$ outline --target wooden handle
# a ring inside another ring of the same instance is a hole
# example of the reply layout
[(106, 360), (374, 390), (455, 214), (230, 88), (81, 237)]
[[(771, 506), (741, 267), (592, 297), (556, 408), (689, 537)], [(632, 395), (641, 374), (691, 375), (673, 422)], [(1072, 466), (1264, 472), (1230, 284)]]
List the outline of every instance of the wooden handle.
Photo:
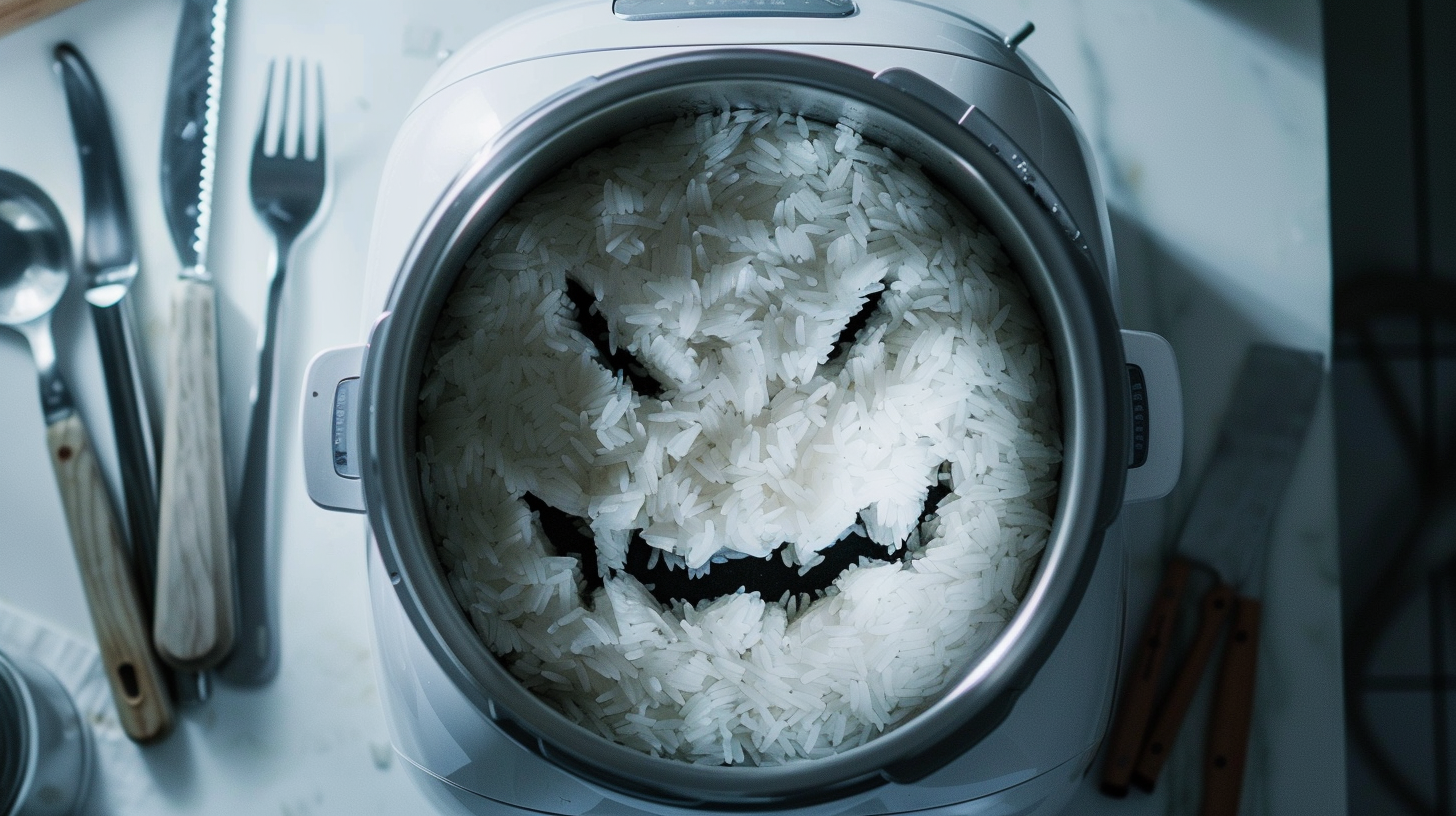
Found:
[(73, 414), (48, 426), (47, 440), (101, 656), (123, 728), (131, 738), (143, 743), (163, 738), (172, 728), (173, 716), (160, 671), (152, 654), (135, 581), (124, 548), (118, 522), (88, 436), (78, 415)]
[(1172, 747), (1192, 700), (1201, 682), (1225, 621), (1234, 603), (1234, 592), (1227, 584), (1218, 583), (1206, 593), (1202, 603), (1199, 627), (1193, 643), (1166, 696), (1140, 754), (1132, 776), (1133, 783), (1146, 790), (1151, 791)]
[(1152, 712), (1178, 609), (1191, 569), (1191, 563), (1179, 557), (1170, 562), (1154, 597), (1153, 604), (1137, 650), (1132, 672), (1127, 678), (1117, 714), (1111, 729), (1111, 741), (1100, 787), (1107, 795), (1121, 797), (1127, 794), (1132, 772), (1146, 733), (1147, 724)]
[(217, 361), (214, 288), (207, 284), (182, 279), (174, 292), (164, 427), (156, 599), (153, 637), (159, 656), (179, 669), (202, 671), (219, 663), (231, 649), (234, 636), (234, 561), (230, 544), (224, 479)]
[(1221, 668), (1212, 709), (1204, 768), (1204, 784), (1201, 816), (1236, 816), (1239, 808), (1254, 703), (1261, 602), (1250, 598), (1238, 597), (1236, 605), (1233, 625)]
[(56, 12), (77, 4), (81, 0), (0, 0), (0, 35), (20, 28)]

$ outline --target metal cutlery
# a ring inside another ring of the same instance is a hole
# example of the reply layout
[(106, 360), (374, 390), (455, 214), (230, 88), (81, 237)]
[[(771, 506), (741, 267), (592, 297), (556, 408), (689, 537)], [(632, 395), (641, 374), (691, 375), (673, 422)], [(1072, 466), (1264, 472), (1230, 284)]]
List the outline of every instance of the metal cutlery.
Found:
[[(1160, 584), (1113, 728), (1102, 788), (1115, 796), (1125, 793), (1129, 782), (1151, 790), (1167, 757), (1229, 617), (1233, 618), (1215, 693), (1205, 758), (1202, 813), (1206, 816), (1231, 816), (1237, 812), (1251, 721), (1266, 544), (1280, 500), (1291, 476), (1323, 384), (1323, 358), (1319, 354), (1260, 344), (1248, 352), (1221, 428), (1217, 445), (1178, 540), (1177, 551)], [(1202, 598), (1199, 624), (1190, 647), (1155, 717), (1154, 704), (1164, 664), (1170, 652), (1175, 619), (1188, 581), (1195, 572), (1211, 573), (1213, 585)]]
[[(82, 56), (68, 43), (55, 48), (56, 68), (65, 91), (80, 163), (85, 218), (81, 270), (87, 288), (85, 294), (95, 328), (115, 433), (126, 531), (143, 609), (148, 619), (155, 602), (158, 515), (156, 446), (140, 362), (142, 348), (136, 331), (133, 298), (126, 296), (138, 273), (136, 247), (115, 144), (101, 87)], [(169, 684), (180, 701), (196, 702), (207, 698), (208, 686), (204, 675), (168, 674)]]
[(0, 324), (15, 328), (27, 338), (37, 365), (49, 453), (60, 491), (67, 521), (104, 668), (124, 731), (136, 741), (155, 741), (171, 731), (173, 716), (160, 671), (152, 655), (135, 578), (125, 549), (118, 521), (88, 434), (69, 390), (59, 375), (49, 316), (65, 292), (73, 264), (68, 233), (58, 210), (46, 194), (23, 177), (0, 170)]
[(115, 145), (102, 92), (87, 63), (72, 46), (63, 43), (55, 48), (56, 68), (61, 77), (77, 145), (83, 192), (84, 225), (81, 269), (86, 286), (85, 295), (96, 330), (117, 441), (126, 524), (139, 568), (137, 574), (144, 597), (151, 597), (154, 584), (157, 479), (153, 433), (139, 365), (133, 303), (127, 295), (138, 273), (137, 254)]
[[(263, 110), (251, 160), (250, 191), (254, 210), (274, 236), (275, 246), (270, 267), (264, 318), (259, 332), (257, 377), (251, 394), (251, 409), (239, 504), (235, 518), (240, 588), (240, 643), (221, 673), (231, 681), (253, 684), (268, 682), (277, 672), (278, 658), (276, 600), (273, 587), (276, 570), (270, 569), (275, 549), (270, 540), (269, 486), (270, 454), (275, 436), (272, 420), (276, 402), (274, 387), (277, 323), (285, 280), (294, 244), (313, 222), (323, 203), (327, 181), (322, 68), (315, 64), (313, 94), (308, 94), (309, 72), (305, 63), (299, 63), (297, 90), (298, 100), (296, 122), (294, 114), (294, 64), (291, 58), (284, 65), (281, 99), (276, 108), (276, 141), (268, 138), (276, 61), (270, 64)], [(316, 123), (313, 153), (307, 150), (310, 119)]]
[(201, 671), (222, 661), (232, 648), (235, 629), (234, 562), (229, 533), (220, 412), (215, 291), (207, 255), (217, 138), (227, 0), (184, 0), (172, 63), (163, 132), (160, 185), (167, 222), (183, 267), (173, 293), (161, 477), (157, 602), (153, 624), (153, 640), (161, 657), (178, 668)]

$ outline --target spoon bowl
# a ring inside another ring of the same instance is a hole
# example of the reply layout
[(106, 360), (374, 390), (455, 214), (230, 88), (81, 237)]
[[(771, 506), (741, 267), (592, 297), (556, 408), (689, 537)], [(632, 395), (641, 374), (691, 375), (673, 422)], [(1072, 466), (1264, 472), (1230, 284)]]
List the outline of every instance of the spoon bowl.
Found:
[(41, 189), (27, 179), (9, 171), (0, 170), (0, 324), (18, 327), (48, 316), (61, 299), (71, 275), (72, 259), (69, 237), (56, 205)]

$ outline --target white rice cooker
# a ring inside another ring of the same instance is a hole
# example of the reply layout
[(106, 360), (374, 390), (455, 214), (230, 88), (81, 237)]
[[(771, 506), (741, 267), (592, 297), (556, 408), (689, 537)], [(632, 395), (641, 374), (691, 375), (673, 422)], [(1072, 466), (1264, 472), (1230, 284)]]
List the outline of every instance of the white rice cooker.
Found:
[[(906, 0), (569, 0), (520, 15), (478, 37), (441, 66), (407, 117), (383, 172), (363, 294), (369, 343), (322, 353), (310, 366), (304, 401), (305, 467), (310, 496), (323, 507), (369, 514), (369, 573), (381, 692), (395, 748), (431, 798), (447, 813), (617, 814), (752, 811), (804, 814), (1027, 814), (1056, 812), (1065, 804), (1097, 755), (1114, 699), (1124, 611), (1124, 544), (1116, 517), (1124, 503), (1163, 496), (1178, 478), (1182, 448), (1179, 388), (1172, 352), (1161, 337), (1119, 330), (1113, 296), (1117, 283), (1106, 210), (1089, 147), (1053, 84), (1005, 36), (956, 13)], [(512, 201), (573, 158), (642, 124), (748, 103), (843, 122), (913, 158), (996, 231), (1032, 289), (1057, 359), (1065, 438), (1062, 492), (1051, 539), (1019, 612), (992, 646), (930, 709), (876, 740), (837, 756), (774, 768), (705, 767), (642, 755), (580, 729), (520, 687), (483, 647), (449, 594), (432, 553), (413, 471), (414, 402), (424, 341), (462, 258)]]

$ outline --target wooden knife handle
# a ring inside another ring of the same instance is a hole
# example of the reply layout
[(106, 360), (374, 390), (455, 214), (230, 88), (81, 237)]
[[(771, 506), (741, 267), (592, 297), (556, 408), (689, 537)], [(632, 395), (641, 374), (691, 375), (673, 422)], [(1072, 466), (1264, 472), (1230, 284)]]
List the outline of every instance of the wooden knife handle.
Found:
[(215, 290), (210, 284), (180, 279), (173, 295), (171, 343), (168, 356), (168, 390), (166, 396), (158, 542), (157, 581), (153, 638), (160, 657), (180, 670), (201, 671), (218, 664), (230, 651), (234, 637), (234, 561), (230, 542), (225, 488), (217, 363)]
[(1202, 680), (1224, 624), (1234, 604), (1234, 591), (1227, 585), (1219, 582), (1206, 593), (1202, 602), (1199, 627), (1193, 643), (1168, 692), (1140, 754), (1132, 776), (1133, 783), (1146, 790), (1151, 791), (1173, 745), (1194, 696)]
[(1239, 596), (1236, 603), (1233, 625), (1221, 668), (1212, 709), (1204, 767), (1204, 780), (1201, 816), (1236, 816), (1239, 809), (1254, 704), (1261, 603), (1254, 599)]
[(1174, 558), (1168, 565), (1157, 591), (1137, 649), (1133, 670), (1126, 679), (1126, 684), (1111, 731), (1111, 741), (1101, 782), (1101, 790), (1109, 796), (1121, 797), (1127, 794), (1132, 772), (1145, 737), (1147, 725), (1152, 712), (1178, 609), (1191, 569), (1191, 563), (1181, 558)]
[(137, 742), (150, 742), (165, 736), (173, 726), (173, 714), (158, 665), (153, 657), (136, 585), (112, 504), (89, 438), (80, 417), (74, 413), (48, 426), (47, 440), (100, 653), (123, 728)]
[(15, 30), (56, 12), (77, 4), (81, 0), (0, 0), (0, 34)]

